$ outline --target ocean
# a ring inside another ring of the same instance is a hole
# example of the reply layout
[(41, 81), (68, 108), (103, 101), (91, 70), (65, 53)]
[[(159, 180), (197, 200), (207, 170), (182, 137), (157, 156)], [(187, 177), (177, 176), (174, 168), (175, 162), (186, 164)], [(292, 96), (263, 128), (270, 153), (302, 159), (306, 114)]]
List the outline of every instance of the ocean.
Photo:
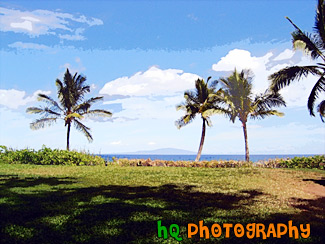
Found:
[[(127, 154), (100, 154), (99, 156), (103, 157), (105, 160), (112, 161), (113, 156), (114, 157), (120, 159), (120, 158), (135, 159), (146, 159), (151, 158), (149, 159), (154, 160), (158, 159), (161, 160), (184, 161), (194, 161), (196, 157), (196, 155), (146, 155), (139, 155), (133, 154), (135, 155)], [(315, 154), (292, 155), (288, 154), (284, 154), (280, 155), (250, 155), (250, 160), (253, 162), (257, 162), (263, 160), (273, 159), (278, 158), (292, 158), (297, 156), (299, 157), (306, 156), (304, 157), (310, 156), (314, 156)], [(202, 155), (199, 161), (203, 161), (208, 160), (206, 161), (215, 160), (245, 160), (245, 155)]]

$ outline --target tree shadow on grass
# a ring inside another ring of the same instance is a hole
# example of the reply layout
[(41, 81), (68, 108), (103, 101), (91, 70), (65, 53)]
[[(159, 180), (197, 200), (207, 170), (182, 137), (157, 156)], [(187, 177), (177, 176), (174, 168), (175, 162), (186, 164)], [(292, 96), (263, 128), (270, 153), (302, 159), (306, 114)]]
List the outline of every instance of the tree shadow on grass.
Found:
[[(196, 223), (200, 220), (207, 220), (204, 225), (211, 226), (214, 222), (223, 223), (249, 223), (247, 217), (250, 213), (246, 215), (241, 212), (245, 206), (253, 204), (256, 198), (265, 193), (255, 190), (238, 192), (233, 194), (229, 193), (210, 193), (197, 191), (194, 186), (182, 184), (175, 185), (171, 184), (156, 187), (142, 186), (132, 186), (113, 185), (93, 187), (79, 187), (72, 185), (78, 181), (74, 178), (49, 178), (37, 177), (20, 178), (14, 175), (10, 176), (0, 176), (0, 217), (1, 235), (0, 242), (7, 243), (163, 243), (178, 242), (173, 239), (164, 240), (157, 237), (157, 220), (162, 220), (162, 224), (168, 227), (172, 224), (178, 224), (181, 228), (181, 234), (184, 243), (213, 242), (246, 243), (259, 243), (260, 239), (249, 240), (241, 238), (203, 240), (196, 237), (187, 240), (185, 229), (188, 223)], [(299, 219), (299, 216), (285, 215), (270, 216), (257, 220), (261, 223), (275, 223), (279, 221), (286, 221), (292, 219), (305, 220), (305, 218)], [(283, 242), (283, 240), (271, 239), (269, 243)], [(220, 211), (220, 216), (215, 216), (215, 211)], [(307, 203), (313, 205), (313, 201)]]
[(313, 182), (323, 186), (325, 186), (325, 179), (323, 176), (322, 178), (318, 180), (312, 179), (303, 179), (303, 181), (313, 181)]

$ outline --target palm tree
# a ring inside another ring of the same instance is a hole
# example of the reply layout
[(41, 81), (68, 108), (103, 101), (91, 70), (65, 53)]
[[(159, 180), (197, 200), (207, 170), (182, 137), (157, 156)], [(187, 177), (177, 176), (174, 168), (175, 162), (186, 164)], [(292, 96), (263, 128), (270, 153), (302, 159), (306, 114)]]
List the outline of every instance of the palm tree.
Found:
[[(286, 17), (296, 30), (290, 34), (292, 35), (293, 48), (302, 50), (314, 60), (320, 60), (320, 62), (314, 65), (302, 66), (295, 66), (287, 67), (269, 76), (269, 78), (272, 82), (272, 89), (276, 92), (283, 87), (290, 85), (292, 81), (297, 80), (299, 81), (303, 76), (307, 77), (309, 74), (318, 76), (319, 78), (310, 93), (308, 100), (307, 106), (311, 116), (315, 116), (314, 111), (314, 104), (320, 93), (325, 91), (325, 56), (324, 52), (325, 48), (325, 11), (324, 0), (318, 0), (318, 3), (314, 29), (315, 33), (311, 34), (304, 32), (298, 27), (287, 17)], [(324, 122), (325, 112), (324, 100), (318, 105), (318, 111), (323, 122)]]
[(210, 116), (216, 113), (223, 113), (223, 109), (217, 106), (218, 96), (214, 96), (218, 93), (215, 89), (215, 86), (208, 87), (208, 82), (211, 78), (210, 76), (206, 82), (202, 79), (197, 79), (195, 82), (195, 91), (188, 91), (184, 92), (185, 102), (178, 105), (176, 107), (177, 110), (185, 110), (186, 114), (179, 119), (175, 123), (179, 129), (193, 121), (197, 114), (200, 114), (203, 122), (202, 127), (202, 132), (200, 144), (197, 155), (195, 161), (199, 161), (203, 147), (205, 137), (206, 129), (206, 125), (212, 126)]
[(70, 69), (67, 69), (64, 76), (64, 81), (62, 82), (58, 79), (56, 80), (57, 92), (59, 103), (50, 97), (44, 94), (38, 94), (38, 100), (47, 103), (48, 106), (44, 107), (29, 107), (25, 112), (33, 114), (39, 114), (43, 116), (30, 124), (31, 129), (36, 130), (51, 125), (59, 119), (64, 120), (67, 127), (67, 144), (66, 148), (69, 152), (70, 127), (73, 122), (75, 128), (83, 133), (87, 138), (90, 143), (93, 139), (90, 133), (90, 128), (81, 123), (81, 119), (86, 115), (108, 116), (108, 117), (112, 116), (112, 113), (106, 110), (98, 109), (91, 110), (90, 108), (92, 104), (103, 99), (103, 97), (95, 97), (85, 100), (84, 95), (90, 91), (90, 87), (85, 84), (86, 77), (79, 75), (76, 72), (73, 77), (68, 70)]
[(222, 93), (224, 104), (226, 105), (226, 109), (231, 121), (234, 123), (237, 117), (242, 124), (244, 134), (245, 146), (245, 160), (249, 162), (249, 152), (247, 130), (247, 122), (248, 118), (256, 119), (262, 119), (268, 116), (275, 115), (279, 116), (283, 116), (284, 114), (272, 109), (272, 107), (277, 106), (286, 105), (283, 99), (279, 93), (270, 92), (268, 89), (262, 94), (254, 96), (252, 92), (252, 83), (253, 75), (250, 70), (242, 70), (240, 73), (235, 70), (229, 77), (225, 78), (220, 78), (219, 81), (222, 87)]

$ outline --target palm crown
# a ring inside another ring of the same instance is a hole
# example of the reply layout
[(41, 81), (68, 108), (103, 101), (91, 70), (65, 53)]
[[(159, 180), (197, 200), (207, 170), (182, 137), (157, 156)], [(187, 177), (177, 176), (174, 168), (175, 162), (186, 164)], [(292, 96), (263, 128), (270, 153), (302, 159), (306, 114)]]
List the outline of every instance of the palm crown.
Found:
[[(302, 50), (314, 60), (320, 60), (320, 62), (315, 65), (287, 67), (271, 75), (269, 78), (272, 82), (271, 86), (274, 91), (277, 91), (283, 87), (290, 85), (292, 81), (299, 80), (303, 77), (306, 77), (311, 74), (320, 77), (312, 89), (309, 96), (307, 106), (311, 116), (315, 116), (314, 109), (314, 105), (320, 93), (325, 91), (325, 57), (324, 53), (325, 47), (325, 13), (324, 0), (319, 0), (318, 3), (314, 29), (315, 33), (311, 34), (304, 32), (287, 17), (287, 18), (296, 30), (291, 33), (292, 37), (293, 48)], [(317, 109), (320, 114), (322, 121), (325, 114), (325, 99), (318, 105)]]
[(91, 110), (90, 108), (92, 104), (103, 99), (103, 97), (93, 97), (84, 101), (84, 95), (90, 91), (90, 87), (85, 84), (86, 77), (76, 74), (73, 77), (70, 73), (68, 68), (65, 73), (63, 83), (58, 79), (56, 80), (57, 92), (59, 103), (50, 97), (44, 94), (38, 94), (38, 100), (46, 103), (49, 106), (43, 107), (29, 107), (26, 111), (27, 113), (40, 114), (42, 117), (36, 120), (30, 124), (31, 129), (39, 129), (52, 124), (59, 119), (64, 120), (67, 127), (67, 150), (69, 150), (70, 127), (73, 122), (75, 128), (84, 134), (90, 142), (93, 140), (92, 136), (90, 132), (90, 128), (84, 125), (81, 120), (86, 115), (91, 115), (106, 116), (110, 117), (112, 113), (106, 110), (98, 109)]

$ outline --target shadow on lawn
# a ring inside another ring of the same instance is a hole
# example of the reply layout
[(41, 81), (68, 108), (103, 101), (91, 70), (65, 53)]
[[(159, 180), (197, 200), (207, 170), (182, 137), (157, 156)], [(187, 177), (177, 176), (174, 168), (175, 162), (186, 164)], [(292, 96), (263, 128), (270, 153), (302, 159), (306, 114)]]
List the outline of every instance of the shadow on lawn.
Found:
[[(210, 226), (216, 222), (249, 224), (249, 213), (245, 214), (241, 212), (245, 206), (253, 204), (256, 198), (264, 193), (257, 191), (245, 191), (235, 194), (197, 192), (193, 186), (187, 185), (164, 185), (157, 187), (135, 187), (114, 185), (82, 188), (72, 185), (78, 181), (73, 178), (31, 178), (20, 178), (15, 175), (0, 175), (0, 225), (1, 230), (0, 242), (7, 243), (156, 243), (163, 243), (162, 239), (157, 239), (157, 220), (161, 219), (163, 225), (177, 224), (183, 226), (182, 231), (183, 243), (193, 243), (204, 242), (204, 240), (196, 238), (186, 239), (185, 226), (189, 223), (198, 223), (198, 221), (213, 218), (213, 221), (206, 221), (205, 225)], [(317, 219), (318, 215), (325, 214), (324, 208), (324, 198), (305, 202), (296, 198), (297, 207), (302, 207), (305, 203), (318, 209), (317, 216), (313, 214), (311, 219), (307, 216), (311, 209), (307, 209), (298, 215), (277, 214), (263, 219), (257, 219), (258, 223), (273, 223), (286, 222), (293, 219), (303, 220), (307, 219), (318, 225), (323, 221), (322, 216)], [(258, 239), (249, 240), (241, 238), (222, 240), (231, 243), (254, 243), (262, 241)], [(290, 242), (289, 239), (272, 239), (268, 239), (268, 243)], [(224, 211), (221, 217), (212, 216), (212, 211)], [(322, 237), (318, 233), (316, 242), (322, 243)], [(324, 224), (318, 227), (317, 232), (324, 228)], [(215, 243), (221, 239), (210, 239)], [(168, 243), (174, 239), (167, 239)]]
[(313, 181), (313, 182), (323, 186), (325, 186), (325, 179), (323, 176), (322, 178), (318, 180), (312, 179), (303, 179), (303, 181)]

